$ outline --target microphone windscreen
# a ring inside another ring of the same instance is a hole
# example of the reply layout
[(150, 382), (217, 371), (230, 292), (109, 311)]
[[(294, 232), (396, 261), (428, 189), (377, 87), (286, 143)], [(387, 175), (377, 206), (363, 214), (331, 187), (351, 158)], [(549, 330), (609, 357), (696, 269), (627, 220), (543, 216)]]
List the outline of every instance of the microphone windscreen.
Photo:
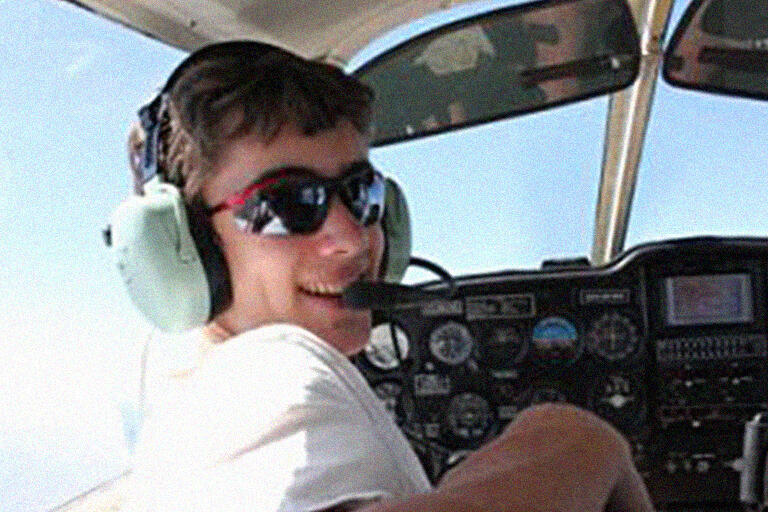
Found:
[(357, 309), (369, 309), (376, 301), (376, 293), (371, 283), (363, 282), (356, 282), (345, 289), (342, 294), (342, 300), (345, 305)]

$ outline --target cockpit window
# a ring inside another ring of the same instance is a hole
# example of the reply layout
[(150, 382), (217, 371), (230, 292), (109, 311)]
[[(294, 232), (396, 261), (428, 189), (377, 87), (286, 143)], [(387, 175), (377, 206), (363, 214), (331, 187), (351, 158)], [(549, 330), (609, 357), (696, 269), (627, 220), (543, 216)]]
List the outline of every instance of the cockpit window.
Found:
[(477, 15), (408, 40), (368, 62), (353, 73), (376, 90), (379, 107), (374, 118), (373, 145), (381, 145), (516, 116), (619, 90), (632, 83), (639, 71), (639, 42), (630, 10), (622, 0), (569, 0), (560, 2), (518, 5)]
[(0, 118), (0, 254), (0, 307), (3, 312), (0, 357), (0, 508), (13, 512), (48, 510), (124, 470), (128, 460), (122, 420), (131, 416), (130, 406), (136, 395), (140, 348), (150, 328), (132, 308), (120, 286), (100, 234), (111, 210), (132, 191), (125, 142), (136, 111), (183, 54), (63, 2), (32, 0), (28, 2), (0, 2)]
[(691, 3), (673, 34), (664, 58), (664, 78), (672, 85), (718, 93), (764, 99), (768, 99), (768, 2), (749, 0), (697, 0)]

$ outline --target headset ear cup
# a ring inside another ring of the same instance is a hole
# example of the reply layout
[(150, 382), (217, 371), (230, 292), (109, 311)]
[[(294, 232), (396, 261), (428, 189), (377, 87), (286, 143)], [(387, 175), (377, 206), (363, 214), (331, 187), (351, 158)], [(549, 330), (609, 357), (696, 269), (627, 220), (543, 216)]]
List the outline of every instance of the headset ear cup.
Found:
[(145, 186), (145, 195), (131, 197), (120, 205), (112, 216), (110, 226), (113, 257), (132, 302), (151, 323), (165, 331), (182, 331), (203, 325), (212, 315), (212, 297), (202, 260), (190, 231), (184, 201), (178, 189), (172, 185), (164, 183), (152, 183)]
[(383, 258), (381, 275), (384, 281), (394, 283), (400, 282), (409, 266), (411, 255), (411, 235), (410, 216), (404, 193), (398, 184), (390, 178), (385, 178), (386, 194), (385, 209), (382, 223), (385, 239), (385, 253)]

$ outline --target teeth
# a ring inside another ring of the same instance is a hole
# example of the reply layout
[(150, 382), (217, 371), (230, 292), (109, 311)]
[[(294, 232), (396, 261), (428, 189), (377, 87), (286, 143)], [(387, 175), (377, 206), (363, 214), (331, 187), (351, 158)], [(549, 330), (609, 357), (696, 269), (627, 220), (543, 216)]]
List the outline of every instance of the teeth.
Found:
[(313, 282), (302, 285), (302, 288), (311, 294), (333, 296), (341, 296), (346, 288), (353, 282), (361, 280), (367, 279), (367, 273), (359, 276), (352, 282), (345, 282), (339, 285), (333, 285), (322, 282)]
[(314, 283), (306, 287), (306, 290), (313, 294), (328, 295), (341, 295), (344, 288), (340, 286), (333, 286), (323, 283)]

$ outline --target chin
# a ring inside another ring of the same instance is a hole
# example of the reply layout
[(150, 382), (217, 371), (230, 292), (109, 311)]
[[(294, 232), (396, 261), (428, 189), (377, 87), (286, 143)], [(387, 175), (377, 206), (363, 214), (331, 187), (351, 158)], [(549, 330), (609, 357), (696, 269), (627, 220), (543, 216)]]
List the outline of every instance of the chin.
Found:
[(325, 333), (320, 335), (325, 341), (345, 355), (352, 356), (360, 352), (368, 343), (370, 339), (371, 325), (371, 317), (368, 311), (363, 318), (355, 318), (338, 324), (328, 329)]

